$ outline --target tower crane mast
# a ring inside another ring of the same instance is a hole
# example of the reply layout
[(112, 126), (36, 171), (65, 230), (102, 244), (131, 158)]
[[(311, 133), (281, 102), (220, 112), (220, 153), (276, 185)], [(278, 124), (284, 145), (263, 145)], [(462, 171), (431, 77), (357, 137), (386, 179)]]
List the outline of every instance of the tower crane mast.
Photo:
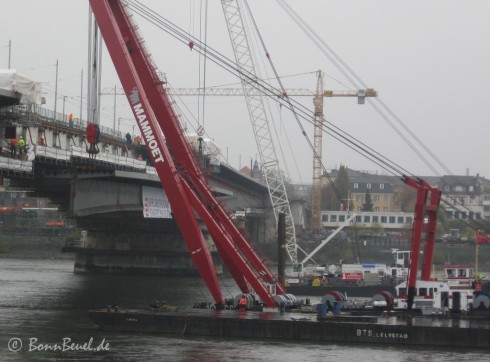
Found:
[(315, 96), (313, 100), (314, 108), (314, 132), (313, 145), (314, 149), (313, 160), (312, 199), (312, 216), (310, 226), (314, 229), (321, 229), (321, 218), (320, 213), (321, 207), (320, 203), (321, 197), (321, 184), (320, 186), (322, 169), (322, 145), (323, 123), (324, 116), (323, 111), (323, 98), (324, 88), (323, 73), (320, 69), (317, 73), (317, 84)]
[(310, 227), (317, 230), (322, 228), (321, 215), (321, 178), (323, 166), (322, 160), (323, 130), (323, 123), (325, 122), (324, 113), (324, 97), (358, 97), (358, 104), (365, 104), (365, 97), (377, 97), (377, 92), (371, 88), (354, 91), (347, 91), (341, 92), (329, 90), (324, 91), (324, 75), (322, 71), (318, 69), (317, 74), (317, 86), (313, 101), (314, 105), (314, 143), (313, 169), (312, 192), (312, 214)]

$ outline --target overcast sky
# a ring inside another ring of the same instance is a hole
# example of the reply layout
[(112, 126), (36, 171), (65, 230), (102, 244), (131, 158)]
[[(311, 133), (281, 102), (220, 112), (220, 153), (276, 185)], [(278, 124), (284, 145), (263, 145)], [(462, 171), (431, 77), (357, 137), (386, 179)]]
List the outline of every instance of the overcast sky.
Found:
[[(289, 0), (289, 4), (367, 85), (376, 89), (381, 99), (440, 160), (454, 174), (480, 175), (490, 178), (490, 167), (488, 146), (490, 113), (487, 88), (490, 83), (490, 1), (480, 0), (408, 0)], [(9, 43), (11, 39), (11, 67), (21, 74), (43, 83), (47, 108), (54, 109), (55, 63), (59, 60), (58, 102), (57, 109), (61, 113), (64, 99), (66, 113), (80, 114), (81, 71), (87, 72), (88, 0), (17, 0), (2, 2), (2, 17), (0, 37), (0, 68), (8, 68)], [(325, 89), (340, 90), (355, 89), (328, 58), (320, 51), (273, 0), (250, 0), (249, 4), (272, 59), (285, 87), (316, 89), (316, 69), (325, 71)], [(354, 98), (325, 98), (325, 118), (411, 173), (430, 176), (435, 174), (405, 143), (371, 105), (359, 106)], [(244, 99), (237, 97), (206, 97), (204, 114), (199, 115), (208, 135), (219, 145), (233, 167), (247, 165), (258, 155)], [(158, 66), (174, 87), (199, 88), (199, 55), (141, 18), (135, 17)], [(285, 159), (280, 162), (293, 180), (311, 184), (312, 168), (312, 153), (293, 116), (271, 103), (274, 124)], [(153, 10), (199, 38), (199, 1), (142, 0)], [(328, 135), (324, 135), (322, 157), (328, 170), (342, 164), (354, 169), (384, 172), (380, 167), (334, 140)], [(229, 57), (233, 57), (222, 9), (218, 0), (210, 0), (208, 8), (208, 44)], [(208, 62), (206, 77), (206, 85), (230, 84), (239, 88), (236, 78)], [(116, 101), (116, 127), (132, 132), (133, 123), (126, 99), (119, 96)], [(106, 94), (103, 98), (101, 125), (112, 127), (114, 120), (114, 97)], [(188, 118), (185, 122), (190, 130), (197, 124), (188, 114), (198, 117), (198, 98), (185, 97), (181, 106)], [(121, 87), (107, 55), (103, 67), (102, 88)], [(312, 98), (294, 98), (312, 110)], [(448, 174), (431, 159), (431, 163), (438, 174)], [(303, 126), (312, 139), (312, 126), (303, 120)], [(271, 69), (263, 66), (263, 77), (272, 77)], [(417, 145), (418, 151), (427, 154)]]

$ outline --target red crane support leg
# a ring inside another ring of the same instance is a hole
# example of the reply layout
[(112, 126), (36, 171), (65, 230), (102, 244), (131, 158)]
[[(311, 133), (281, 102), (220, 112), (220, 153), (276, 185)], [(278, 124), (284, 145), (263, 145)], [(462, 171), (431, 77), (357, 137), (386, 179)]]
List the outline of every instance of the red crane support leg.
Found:
[(421, 279), (425, 281), (429, 281), (430, 280), (433, 255), (435, 243), (437, 220), (437, 212), (440, 202), (441, 196), (441, 192), (439, 189), (430, 187), (430, 204), (426, 206), (426, 212), (428, 221), (427, 225), (426, 234), (426, 243)]
[[(199, 210), (202, 204), (214, 217), (222, 231), (213, 234), (216, 245), (227, 242), (220, 240), (223, 238), (222, 234), (228, 234), (259, 275), (268, 283), (275, 283), (275, 278), (266, 267), (231, 221), (226, 213), (211, 193), (184, 133), (178, 119), (174, 113), (158, 75), (157, 70), (149, 60), (149, 56), (142, 45), (143, 41), (135, 31), (135, 27), (124, 24), (122, 29), (126, 45), (131, 51), (131, 57), (141, 79), (150, 103), (168, 144), (177, 165), (181, 169), (185, 170), (185, 177), (190, 186), (195, 190), (198, 196), (193, 203), (194, 209)], [(244, 265), (239, 259), (234, 260), (235, 256), (232, 254), (228, 256), (237, 264), (240, 270)], [(284, 293), (284, 289), (278, 285), (278, 294)], [(238, 284), (243, 283), (237, 279)], [(199, 216), (204, 219), (204, 215)]]
[(417, 273), (419, 261), (420, 245), (422, 235), (425, 211), (425, 205), (428, 191), (427, 188), (422, 186), (411, 179), (404, 181), (409, 185), (417, 189), (417, 199), (415, 207), (414, 218), (412, 229), (411, 250), (409, 267), (407, 281), (407, 306), (408, 310), (412, 310), (416, 287)]
[[(261, 279), (268, 283), (276, 284), (276, 294), (285, 294), (285, 289), (277, 281), (244, 237), (236, 227), (219, 203), (214, 200), (210, 200), (208, 205), (212, 205), (209, 209), (210, 214), (213, 216), (213, 219), (218, 220), (221, 225), (221, 229), (226, 233), (233, 242), (236, 248), (244, 255)], [(206, 184), (201, 184), (201, 188), (206, 190), (206, 196), (209, 200), (212, 196), (211, 192)], [(247, 280), (251, 283), (253, 281)]]
[[(194, 209), (199, 213), (201, 218), (204, 220), (205, 216), (199, 212), (202, 205), (213, 216), (213, 220), (216, 220), (221, 230), (213, 235), (213, 239), (216, 245), (226, 242), (223, 235), (228, 234), (239, 249), (246, 257), (250, 264), (263, 279), (269, 283), (275, 283), (275, 278), (232, 222), (227, 214), (217, 200), (213, 196), (195, 159), (192, 151), (189, 146), (179, 122), (167, 100), (165, 93), (163, 91), (158, 93), (151, 93), (150, 100), (162, 130), (167, 137), (167, 141), (175, 158), (183, 165), (186, 171), (185, 176), (189, 186), (195, 190), (198, 197), (192, 200)], [(246, 264), (242, 263), (239, 259), (235, 260), (235, 254), (228, 255), (238, 267), (239, 269), (244, 268)], [(277, 294), (284, 294), (285, 292), (282, 286), (278, 285)], [(154, 76), (147, 75), (148, 79), (154, 79)], [(239, 280), (235, 279), (238, 285), (243, 283)], [(160, 104), (165, 104), (165, 107), (156, 107)], [(248, 283), (253, 283), (249, 279)]]
[(155, 85), (144, 85), (145, 80), (139, 77), (140, 70), (135, 65), (132, 60), (133, 49), (126, 44), (131, 43), (137, 43), (130, 30), (131, 26), (119, 1), (115, 0), (90, 0), (90, 4), (126, 94), (142, 134), (145, 138), (145, 142), (170, 203), (176, 220), (182, 233), (193, 260), (203, 279), (217, 304), (223, 304), (223, 299), (210, 253), (185, 191), (181, 178), (177, 172), (164, 138), (148, 99), (148, 94)]
[(249, 288), (245, 283), (240, 286), (240, 280), (242, 284), (246, 280), (251, 285), (267, 306), (271, 307), (275, 307), (276, 303), (270, 293), (259, 278), (260, 276), (256, 275), (240, 254), (229, 237), (229, 235), (223, 234), (222, 229), (216, 219), (205, 209), (203, 204), (196, 202), (198, 200), (197, 196), (187, 184), (187, 192), (190, 199), (196, 201), (193, 203), (197, 206), (196, 210), (204, 221), (207, 226), (210, 233), (221, 242), (215, 244), (223, 258), (223, 261), (234, 277), (243, 293)]

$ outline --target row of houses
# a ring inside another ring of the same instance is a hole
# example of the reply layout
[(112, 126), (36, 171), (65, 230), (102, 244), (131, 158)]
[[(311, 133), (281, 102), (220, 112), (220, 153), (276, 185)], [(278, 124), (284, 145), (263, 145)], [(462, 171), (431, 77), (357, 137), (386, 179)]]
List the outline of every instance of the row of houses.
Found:
[[(327, 208), (322, 202), (322, 223), (324, 227), (335, 227), (341, 224), (349, 212), (358, 214), (357, 221), (366, 225), (379, 224), (388, 229), (395, 229), (405, 227), (411, 223), (413, 215), (413, 208), (415, 204), (415, 190), (406, 185), (399, 177), (353, 170), (346, 168), (349, 178), (349, 197), (333, 207)], [(422, 177), (426, 182), (442, 190), (441, 206), (445, 208), (446, 219), (478, 220), (482, 219), (490, 222), (490, 181), (478, 174), (474, 176), (447, 175), (439, 177)], [(308, 204), (311, 186), (305, 185), (294, 185), (295, 199), (303, 198)], [(340, 170), (333, 170), (327, 174), (323, 175), (321, 184), (323, 190), (328, 189), (329, 179), (336, 180)], [(368, 192), (372, 205), (372, 212), (363, 212)]]

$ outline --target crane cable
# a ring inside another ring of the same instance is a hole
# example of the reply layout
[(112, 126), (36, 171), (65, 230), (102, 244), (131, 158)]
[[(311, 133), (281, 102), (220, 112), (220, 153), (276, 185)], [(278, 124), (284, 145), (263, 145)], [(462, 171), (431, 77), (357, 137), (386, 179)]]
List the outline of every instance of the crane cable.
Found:
[[(365, 89), (367, 85), (340, 57), (297, 13), (283, 0), (275, 0), (285, 11), (291, 18), (323, 52), (337, 68), (351, 83), (354, 87), (359, 88), (353, 80), (337, 62), (337, 61), (350, 72)], [(440, 160), (418, 136), (398, 117), (393, 110), (388, 107), (381, 97), (376, 97), (375, 101), (369, 98), (368, 101), (376, 111), (396, 132), (411, 148), (419, 157), (436, 175), (440, 176), (440, 174), (419, 151), (395, 125), (389, 118), (374, 102), (377, 101), (403, 128), (425, 150), (448, 175), (454, 175), (452, 171)], [(456, 216), (455, 218), (478, 232), (478, 229), (470, 225), (463, 219)], [(459, 206), (470, 213), (471, 210), (459, 202)], [(457, 200), (446, 194), (446, 197), (453, 200), (453, 202)], [(452, 205), (443, 199), (443, 202), (451, 206)], [(480, 219), (482, 221), (488, 223), (488, 220)]]
[[(356, 89), (360, 88), (356, 82), (352, 78), (344, 69), (345, 68), (364, 88), (368, 88), (367, 84), (358, 76), (314, 30), (283, 0), (275, 0), (279, 5), (303, 31), (306, 35), (327, 57)], [(376, 101), (380, 103), (381, 105), (417, 142), (448, 174), (453, 174), (450, 170), (428, 147), (391, 109), (382, 101), (381, 97), (376, 97)], [(388, 117), (377, 107), (375, 107), (372, 99), (367, 100), (382, 117), (410, 147), (433, 172), (437, 175), (439, 174), (430, 163), (400, 131), (393, 122), (389, 121)]]
[[(332, 62), (337, 68), (350, 82), (354, 87), (359, 88), (354, 81), (338, 63), (338, 62), (350, 72), (365, 89), (369, 86), (352, 70), (324, 40), (319, 37), (319, 36), (284, 0), (275, 0), (290, 17), (320, 49)], [(429, 148), (395, 113), (392, 109), (388, 107), (381, 97), (376, 97), (375, 101), (368, 99), (369, 103), (376, 111), (395, 131), (410, 147), (429, 168), (439, 177), (440, 174), (421, 153), (396, 126), (389, 118), (374, 102), (377, 101), (402, 127), (436, 162), (448, 175), (453, 175), (453, 173)], [(461, 218), (455, 217), (460, 221), (476, 231), (477, 229)], [(458, 205), (469, 212), (473, 212), (461, 203)], [(446, 194), (446, 197), (455, 201), (455, 199)], [(453, 206), (443, 199), (443, 202), (451, 206)], [(488, 220), (480, 219), (482, 221), (488, 223)]]
[[(244, 1), (248, 12), (259, 38), (264, 51), (280, 87), (281, 92), (286, 95), (284, 98), (289, 106), (289, 108), (292, 112), (301, 130), (314, 154), (318, 159), (323, 170), (334, 190), (338, 198), (341, 199), (340, 193), (330, 177), (322, 160), (317, 154), (313, 144), (306, 134), (304, 128), (299, 120), (297, 112), (295, 110), (289, 97), (287, 97), (285, 89), (279, 76), (274, 64), (266, 47), (257, 25), (254, 19), (247, 1)], [(370, 148), (358, 140), (355, 140), (359, 143), (355, 146), (361, 149), (365, 155), (368, 154), (384, 164), (385, 166), (389, 165), (380, 159), (381, 155)], [(404, 174), (408, 172), (402, 172), (398, 168), (398, 174)], [(323, 124), (327, 122), (322, 116)], [(358, 147), (360, 143), (365, 147)], [(355, 139), (355, 138), (349, 135), (350, 139)], [(386, 169), (386, 167), (382, 166), (379, 163), (377, 164)], [(392, 165), (394, 165), (394, 162), (390, 161)], [(342, 133), (347, 134), (343, 130)], [(337, 126), (336, 129), (340, 130)], [(340, 137), (345, 138), (341, 136), (337, 133)], [(348, 142), (352, 142), (349, 139)]]
[[(207, 43), (208, 21), (208, 0), (204, 0), (205, 1), (204, 8), (205, 6), (204, 13), (204, 54), (202, 54), (203, 58), (202, 63), (203, 61), (202, 78), (202, 89), (204, 90), (206, 89), (207, 59)], [(200, 118), (202, 126), (204, 130), (205, 114), (205, 103), (206, 97), (205, 92), (203, 92), (202, 99), (202, 114)], [(203, 25), (201, 24), (203, 15), (203, 1), (201, 0), (200, 11), (200, 40), (202, 37)], [(201, 87), (201, 60), (199, 63), (199, 84)], [(200, 105), (201, 102), (198, 102), (198, 110)], [(200, 55), (201, 58), (201, 52)]]
[[(242, 22), (247, 40), (248, 48), (255, 70), (255, 76), (266, 81), (275, 80), (277, 76), (270, 77), (266, 66), (267, 64), (263, 61), (263, 57), (258, 56), (254, 46), (254, 41), (258, 44), (257, 36), (257, 32), (254, 32), (250, 27), (247, 17), (243, 16), (242, 18)], [(272, 125), (276, 139), (279, 140), (281, 131), (283, 129), (282, 106), (278, 104), (278, 110), (280, 122), (279, 123), (279, 131), (274, 119), (270, 104), (268, 101), (269, 97), (262, 97), (262, 102), (264, 105), (264, 112), (268, 111), (271, 116), (271, 122), (267, 122)], [(302, 183), (301, 175), (296, 158), (287, 130), (284, 127), (284, 132), (288, 148), (291, 152), (291, 159), (301, 183)], [(286, 162), (286, 158), (283, 146), (281, 142), (277, 142), (277, 144), (282, 162), (282, 164), (286, 171), (286, 177), (291, 174), (289, 170), (288, 162)], [(260, 67), (257, 61), (260, 61), (260, 64), (265, 72), (267, 78), (263, 78), (260, 72)], [(310, 74), (315, 72), (309, 72), (301, 74)]]
[[(266, 57), (272, 70), (276, 80), (278, 82), (281, 92), (286, 95), (286, 91), (273, 62), (271, 58), (262, 36), (259, 30), (256, 22), (251, 11), (247, 1), (244, 1), (245, 6), (251, 20), (254, 28)], [(289, 98), (290, 97), (285, 96), (284, 98), (288, 104), (289, 108), (292, 112), (295, 119), (307, 143), (320, 164), (325, 174), (328, 174), (322, 160), (321, 155), (318, 155), (317, 151), (310, 138), (308, 137), (304, 127), (303, 126), (300, 121), (298, 115)], [(340, 192), (333, 181), (329, 175), (328, 180), (338, 199), (342, 198)]]
[[(296, 117), (298, 111), (302, 114), (302, 118), (313, 125), (312, 116), (312, 112), (298, 102), (291, 99), (285, 94), (262, 80), (252, 76), (237, 68), (234, 62), (208, 46), (208, 58), (229, 72), (235, 75), (241, 75), (249, 80), (249, 84), (265, 95), (271, 97), (291, 110), (296, 112)], [(407, 171), (402, 172), (402, 168), (364, 144), (338, 127), (323, 119), (324, 121), (322, 126), (323, 130), (343, 144), (364, 156), (388, 172), (396, 176), (403, 174), (411, 174)], [(146, 7), (140, 4), (138, 0), (128, 4), (138, 14), (181, 42), (187, 44), (186, 40), (190, 35), (166, 19), (155, 13), (145, 9)], [(198, 51), (203, 51), (203, 46), (196, 38), (194, 48)], [(298, 119), (298, 121), (303, 135), (307, 138), (306, 132)], [(277, 94), (284, 94), (284, 97), (278, 97)], [(308, 139), (310, 146), (312, 142)], [(139, 3), (139, 7), (134, 5)], [(322, 165), (324, 170), (327, 169)]]
[[(301, 118), (312, 124), (311, 116), (312, 112), (298, 102), (291, 99), (285, 94), (283, 89), (283, 97), (278, 97), (278, 90), (262, 80), (244, 72), (236, 68), (236, 64), (231, 60), (207, 45), (208, 59), (234, 75), (240, 75), (246, 77), (250, 82), (249, 84), (261, 92), (282, 104), (292, 111), (300, 125), (303, 135), (307, 138), (306, 132), (299, 121), (298, 111), (302, 114)], [(349, 148), (362, 155), (386, 171), (403, 180), (406, 175), (414, 175), (379, 153), (329, 122), (324, 120), (322, 127), (323, 131)], [(144, 18), (179, 41), (183, 43), (187, 44), (186, 39), (192, 38), (197, 42), (194, 46), (199, 52), (203, 52), (204, 46), (196, 39), (166, 19), (152, 11), (137, 0), (128, 4), (130, 8)], [(311, 142), (308, 138), (308, 143), (312, 146)], [(324, 171), (326, 167), (322, 164)]]

